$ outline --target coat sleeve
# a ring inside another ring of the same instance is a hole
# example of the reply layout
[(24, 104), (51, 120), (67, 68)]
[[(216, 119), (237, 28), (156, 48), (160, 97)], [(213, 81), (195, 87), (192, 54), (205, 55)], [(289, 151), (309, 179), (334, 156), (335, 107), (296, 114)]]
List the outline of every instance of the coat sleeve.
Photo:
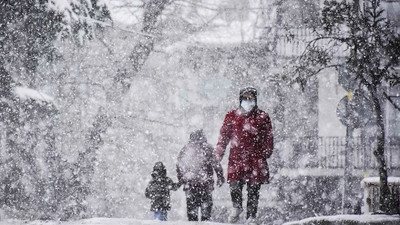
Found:
[(273, 152), (274, 144), (272, 128), (272, 126), (270, 118), (268, 114), (265, 114), (265, 117), (263, 129), (264, 129), (263, 134), (264, 135), (263, 140), (263, 150), (266, 155), (267, 159), (268, 157), (269, 159)]
[(220, 178), (224, 177), (223, 173), (223, 169), (219, 161), (218, 163), (216, 159), (215, 159), (216, 161), (216, 165), (215, 163), (214, 169), (218, 178)]
[(232, 133), (232, 123), (233, 119), (232, 117), (232, 113), (228, 113), (225, 117), (223, 124), (220, 130), (220, 133), (218, 141), (215, 152), (215, 155), (218, 162), (220, 162), (222, 159), (225, 153), (226, 148), (231, 139)]
[(218, 178), (223, 177), (223, 169), (215, 154), (213, 154), (213, 149), (210, 145), (209, 147), (209, 159), (213, 168), (213, 169), (215, 172)]
[(183, 148), (180, 152), (177, 159), (176, 169), (178, 181), (179, 184), (182, 184), (183, 182), (183, 173), (180, 163), (181, 165), (181, 160), (183, 153), (184, 155), (184, 149), (186, 148)]
[(145, 197), (151, 199), (153, 195), (153, 182), (151, 181), (148, 185), (145, 190)]
[(168, 178), (168, 189), (170, 190), (177, 191), (175, 190), (179, 189), (180, 185), (179, 181), (178, 183), (174, 183), (172, 179)]

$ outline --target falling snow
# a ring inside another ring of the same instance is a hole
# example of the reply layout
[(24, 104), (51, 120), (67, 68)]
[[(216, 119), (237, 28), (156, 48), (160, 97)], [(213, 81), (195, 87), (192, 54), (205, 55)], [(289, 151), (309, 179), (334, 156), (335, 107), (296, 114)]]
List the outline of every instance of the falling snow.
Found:
[[(259, 224), (307, 224), (313, 221), (352, 221), (356, 223), (393, 221), (400, 224), (400, 98), (400, 2), (385, 0), (333, 1), (219, 0), (45, 0), (0, 3), (0, 190), (0, 225), (25, 224), (37, 225), (52, 224), (75, 225), (129, 224), (148, 225), (159, 224), (150, 210), (150, 200), (145, 197), (145, 188), (152, 178), (153, 164), (162, 161), (172, 182), (178, 182), (176, 165), (180, 164), (194, 174), (200, 169), (193, 166), (204, 160), (195, 151), (189, 151), (178, 161), (179, 152), (188, 143), (190, 132), (202, 129), (211, 147), (216, 148), (225, 114), (239, 108), (239, 89), (250, 86), (258, 89), (257, 106), (271, 117), (274, 139), (274, 151), (269, 159), (270, 183), (261, 186), (257, 220)], [(227, 223), (232, 207), (229, 183), (213, 189), (213, 206), (210, 224)], [(181, 188), (170, 193), (171, 207), (166, 224), (187, 224), (185, 191)], [(384, 177), (389, 183), (390, 208), (379, 208), (379, 185)], [(243, 130), (256, 136), (259, 128), (246, 119)], [(228, 159), (226, 155), (221, 162), (226, 178)], [(234, 137), (227, 149), (238, 146), (239, 140)], [(237, 223), (246, 223), (244, 212)], [(392, 215), (372, 215), (372, 213), (384, 213)], [(381, 165), (379, 159), (384, 159), (386, 166)]]

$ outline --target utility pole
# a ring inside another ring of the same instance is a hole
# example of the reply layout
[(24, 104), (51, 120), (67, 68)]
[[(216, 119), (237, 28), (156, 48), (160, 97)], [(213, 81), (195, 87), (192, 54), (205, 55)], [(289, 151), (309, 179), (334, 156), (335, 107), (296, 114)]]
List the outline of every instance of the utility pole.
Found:
[(339, 102), (337, 110), (337, 115), (342, 124), (346, 126), (346, 146), (344, 155), (345, 161), (343, 179), (342, 206), (342, 214), (352, 214), (352, 192), (354, 184), (353, 179), (352, 181), (354, 166), (353, 161), (354, 157), (353, 150), (353, 133), (354, 129), (360, 128), (365, 126), (369, 121), (372, 117), (373, 112), (369, 103), (369, 99), (359, 90), (354, 91), (353, 96), (349, 88), (347, 95)]
[[(353, 165), (351, 160), (354, 158), (353, 153), (353, 135), (354, 127), (351, 125), (346, 125), (346, 140), (345, 157), (344, 174), (343, 181), (344, 181), (343, 185), (342, 202), (342, 214), (351, 214), (351, 202), (349, 198), (350, 196), (350, 192), (352, 189), (352, 183), (351, 178), (353, 170)], [(356, 16), (359, 12), (359, 0), (353, 0), (353, 12)], [(347, 96), (348, 104), (346, 104), (346, 110), (348, 114), (350, 111), (351, 93), (349, 90)], [(357, 57), (357, 43), (353, 43), (353, 48), (351, 52), (351, 57)], [(353, 25), (351, 28), (351, 34), (353, 37), (356, 33), (356, 27)]]
[[(351, 160), (354, 158), (353, 155), (353, 133), (354, 129), (351, 125), (347, 125), (346, 128), (346, 141), (345, 156), (344, 175), (343, 179), (344, 183), (343, 182), (342, 203), (342, 214), (350, 214), (351, 212), (351, 202), (349, 198), (350, 196), (350, 192), (352, 189), (352, 183), (351, 178), (353, 170), (353, 165)], [(350, 112), (350, 104), (346, 104), (346, 110), (349, 115)], [(351, 92), (348, 92), (347, 99), (349, 103), (351, 100)]]

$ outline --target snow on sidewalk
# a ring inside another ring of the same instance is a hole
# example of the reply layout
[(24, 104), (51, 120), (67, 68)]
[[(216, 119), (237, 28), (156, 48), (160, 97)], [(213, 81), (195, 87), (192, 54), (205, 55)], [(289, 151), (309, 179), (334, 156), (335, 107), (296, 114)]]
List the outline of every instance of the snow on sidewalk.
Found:
[(88, 219), (73, 221), (68, 221), (64, 222), (60, 221), (33, 221), (15, 220), (9, 219), (0, 221), (0, 225), (193, 225), (197, 224), (212, 225), (221, 225), (221, 223), (209, 222), (199, 222), (177, 221), (168, 221), (164, 222), (152, 220), (140, 220), (125, 218), (92, 218)]
[[(129, 218), (92, 218), (88, 219), (73, 221), (32, 221), (9, 219), (1, 220), (0, 225), (201, 225), (221, 225), (224, 223), (208, 222), (199, 222), (177, 221), (168, 221), (164, 222), (152, 220), (140, 220)], [(351, 224), (368, 224), (375, 225), (381, 224), (396, 225), (400, 224), (400, 216), (398, 215), (388, 216), (390, 215), (337, 215), (335, 216), (329, 216), (313, 217), (297, 221), (284, 223), (284, 225), (300, 225), (315, 224), (317, 221), (320, 222), (324, 221), (329, 223), (326, 224), (341, 224), (341, 222), (349, 221), (354, 222)]]
[(285, 223), (282, 225), (302, 225), (315, 224), (320, 221), (320, 223), (317, 224), (322, 224), (321, 222), (330, 222), (325, 224), (336, 224), (335, 221), (338, 224), (342, 222), (354, 222), (350, 224), (376, 224), (399, 225), (400, 223), (400, 216), (398, 215), (336, 215), (334, 216), (328, 216), (312, 217), (297, 221)]

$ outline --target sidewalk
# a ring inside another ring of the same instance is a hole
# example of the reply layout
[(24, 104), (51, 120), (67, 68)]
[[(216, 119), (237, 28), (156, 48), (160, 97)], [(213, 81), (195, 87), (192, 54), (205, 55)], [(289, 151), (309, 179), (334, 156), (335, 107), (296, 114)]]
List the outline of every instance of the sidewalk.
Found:
[(337, 215), (335, 216), (330, 216), (312, 217), (297, 221), (285, 223), (282, 225), (400, 225), (400, 215)]

